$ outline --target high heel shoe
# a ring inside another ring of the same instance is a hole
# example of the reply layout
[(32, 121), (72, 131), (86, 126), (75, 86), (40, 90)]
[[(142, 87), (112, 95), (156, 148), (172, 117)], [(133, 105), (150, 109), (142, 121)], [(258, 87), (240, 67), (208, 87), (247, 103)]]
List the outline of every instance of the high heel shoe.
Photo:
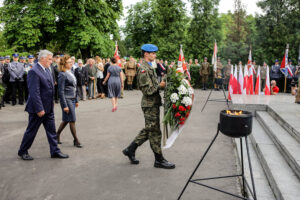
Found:
[(82, 148), (82, 146), (78, 141), (74, 140), (73, 142), (74, 146), (78, 148)]

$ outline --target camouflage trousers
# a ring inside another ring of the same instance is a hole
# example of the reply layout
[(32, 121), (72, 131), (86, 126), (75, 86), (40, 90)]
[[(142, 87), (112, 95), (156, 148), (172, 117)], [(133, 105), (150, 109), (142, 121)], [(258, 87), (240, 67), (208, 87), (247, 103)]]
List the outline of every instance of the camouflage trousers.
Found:
[(135, 139), (134, 142), (140, 146), (141, 145), (146, 141), (149, 139), (150, 145), (153, 152), (156, 153), (160, 154), (162, 153), (161, 146), (161, 142), (162, 134), (160, 128), (160, 111), (159, 106), (155, 106), (153, 107), (146, 107), (142, 108), (143, 112), (144, 112), (145, 124), (145, 128), (141, 130)]

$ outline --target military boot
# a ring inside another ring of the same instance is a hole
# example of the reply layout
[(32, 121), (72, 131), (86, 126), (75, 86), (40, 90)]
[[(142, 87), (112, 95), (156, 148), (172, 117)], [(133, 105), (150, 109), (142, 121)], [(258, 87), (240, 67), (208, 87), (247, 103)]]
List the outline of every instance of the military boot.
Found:
[(201, 84), (203, 85), (202, 90), (205, 90), (205, 83)]
[(122, 151), (125, 156), (129, 156), (128, 157), (131, 162), (131, 164), (139, 164), (139, 159), (138, 161), (135, 157), (135, 152), (138, 146), (139, 145), (134, 142), (132, 142), (127, 148)]
[(159, 168), (169, 169), (173, 169), (175, 168), (175, 164), (171, 163), (165, 159), (162, 155), (163, 154), (160, 154), (154, 153), (155, 157), (154, 167)]

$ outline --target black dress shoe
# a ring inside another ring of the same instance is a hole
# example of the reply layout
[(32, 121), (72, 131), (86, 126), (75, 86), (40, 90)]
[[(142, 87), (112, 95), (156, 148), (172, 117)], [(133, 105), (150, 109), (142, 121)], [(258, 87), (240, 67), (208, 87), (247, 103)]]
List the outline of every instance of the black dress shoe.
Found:
[(33, 160), (35, 159), (28, 154), (29, 153), (25, 153), (23, 154), (17, 154), (24, 160)]
[(51, 154), (51, 158), (56, 158), (65, 159), (70, 157), (66, 154), (61, 153), (63, 152), (60, 152), (56, 153), (52, 155)]
[(82, 148), (83, 147), (78, 141), (74, 140), (73, 142), (74, 146), (78, 148)]

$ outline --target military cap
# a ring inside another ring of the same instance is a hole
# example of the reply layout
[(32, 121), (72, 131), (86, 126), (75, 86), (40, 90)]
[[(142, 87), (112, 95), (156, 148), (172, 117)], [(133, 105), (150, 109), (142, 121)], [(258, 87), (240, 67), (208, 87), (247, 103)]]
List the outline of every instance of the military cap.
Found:
[(22, 60), (26, 59), (26, 57), (22, 56), (19, 58)]
[(12, 54), (13, 57), (19, 57), (19, 54), (17, 53)]
[(1, 55), (0, 60), (4, 60), (4, 56), (3, 58)]
[(275, 62), (279, 62), (277, 58), (275, 61)]
[(31, 59), (35, 57), (32, 55), (28, 55), (28, 59)]
[(207, 59), (207, 57), (203, 58), (206, 59)]
[(8, 55), (4, 57), (6, 58), (4, 59), (10, 59), (10, 56)]
[(288, 62), (292, 62), (291, 58), (290, 60), (289, 58)]
[(64, 55), (65, 54), (61, 54), (60, 57), (63, 57)]
[(146, 52), (157, 52), (158, 51), (158, 47), (156, 45), (150, 44), (145, 44), (141, 47), (141, 51), (142, 50)]
[(231, 59), (228, 59), (228, 61), (231, 61)]

